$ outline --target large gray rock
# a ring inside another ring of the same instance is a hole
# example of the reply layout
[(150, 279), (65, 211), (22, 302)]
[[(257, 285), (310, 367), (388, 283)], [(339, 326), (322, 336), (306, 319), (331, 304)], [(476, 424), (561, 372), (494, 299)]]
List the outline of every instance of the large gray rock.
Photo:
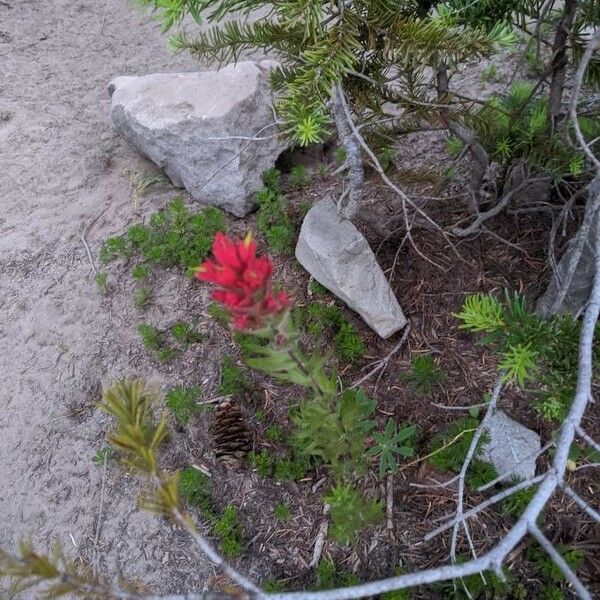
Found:
[(305, 269), (319, 282), (359, 314), (372, 329), (382, 337), (386, 338), (404, 327), (407, 321), (367, 241), (351, 222), (340, 215), (333, 199), (328, 197), (315, 204), (308, 212), (302, 225), (296, 249), (296, 257)]
[[(186, 188), (195, 199), (217, 206), (237, 216), (244, 216), (253, 208), (254, 193), (262, 187), (262, 173), (273, 167), (278, 156), (284, 147), (278, 139), (272, 108), (273, 99), (267, 78), (269, 68), (275, 65), (271, 60), (261, 63), (243, 62), (215, 71), (116, 77), (110, 84), (111, 115), (116, 127), (138, 149), (163, 169), (176, 186)], [(269, 139), (247, 140), (254, 137)]]
[(490, 439), (482, 448), (481, 459), (494, 465), (499, 475), (507, 474), (505, 481), (512, 478), (527, 479), (535, 476), (536, 464), (536, 454), (541, 450), (540, 436), (536, 433), (510, 418), (503, 411), (497, 410), (488, 422), (486, 429)]

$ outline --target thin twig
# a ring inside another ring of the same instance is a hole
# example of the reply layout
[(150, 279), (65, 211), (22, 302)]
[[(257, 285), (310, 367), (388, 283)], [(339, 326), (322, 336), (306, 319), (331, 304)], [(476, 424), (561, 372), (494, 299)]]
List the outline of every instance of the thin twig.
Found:
[(315, 541), (313, 553), (309, 566), (311, 568), (315, 568), (318, 564), (320, 560), (327, 536), (329, 523), (329, 518), (328, 516), (330, 508), (329, 504), (325, 504), (323, 510), (324, 518), (321, 523)]
[(381, 370), (386, 368), (392, 358), (402, 347), (406, 341), (410, 332), (410, 322), (404, 327), (404, 331), (400, 340), (384, 358), (378, 361), (375, 367), (365, 375), (351, 384), (350, 389), (357, 388), (370, 378)]
[(561, 488), (565, 494), (571, 498), (575, 503), (598, 523), (600, 523), (600, 514), (595, 510), (578, 495), (569, 485), (563, 484)]

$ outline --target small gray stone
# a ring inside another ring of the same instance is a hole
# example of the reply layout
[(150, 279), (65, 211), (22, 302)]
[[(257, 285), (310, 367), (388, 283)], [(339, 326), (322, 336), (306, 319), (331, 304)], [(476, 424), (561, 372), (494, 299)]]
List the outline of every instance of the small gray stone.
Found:
[[(255, 192), (263, 187), (262, 173), (273, 167), (278, 156), (285, 147), (278, 139), (272, 108), (273, 99), (267, 76), (269, 71), (276, 63), (264, 60), (261, 64), (243, 62), (215, 71), (184, 73), (154, 74), (138, 77), (118, 77), (109, 84), (112, 119), (119, 131), (139, 150), (163, 169), (176, 186), (185, 187), (195, 199), (217, 206), (237, 216), (244, 216), (253, 208)], [(249, 140), (253, 136), (269, 139)]]
[(540, 436), (536, 433), (510, 418), (502, 410), (497, 410), (488, 422), (486, 429), (490, 439), (482, 448), (480, 459), (493, 464), (499, 475), (508, 474), (505, 481), (513, 477), (521, 479), (528, 479), (535, 476), (536, 466), (536, 455), (541, 448)]
[(351, 222), (340, 215), (332, 198), (328, 197), (315, 204), (308, 212), (302, 225), (296, 249), (296, 257), (305, 269), (319, 282), (359, 314), (372, 329), (384, 339), (405, 327), (407, 321), (366, 239)]

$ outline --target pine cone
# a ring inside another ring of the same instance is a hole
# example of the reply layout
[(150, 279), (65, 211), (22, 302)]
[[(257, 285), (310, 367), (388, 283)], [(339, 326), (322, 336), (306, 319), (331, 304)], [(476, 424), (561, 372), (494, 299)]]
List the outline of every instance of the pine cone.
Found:
[(224, 466), (232, 468), (240, 466), (241, 461), (244, 457), (252, 448), (252, 438), (250, 432), (247, 427), (242, 414), (233, 399), (227, 399), (219, 404), (216, 408), (214, 414), (214, 419), (213, 432), (215, 443), (215, 453), (217, 458)]

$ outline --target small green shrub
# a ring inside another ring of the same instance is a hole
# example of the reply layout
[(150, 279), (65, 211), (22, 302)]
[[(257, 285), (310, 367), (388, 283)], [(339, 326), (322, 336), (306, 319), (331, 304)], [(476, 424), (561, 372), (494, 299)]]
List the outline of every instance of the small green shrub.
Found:
[(102, 246), (100, 252), (100, 259), (102, 263), (107, 263), (119, 258), (129, 258), (132, 252), (130, 246), (125, 238), (121, 237), (111, 237), (106, 240)]
[(285, 503), (279, 503), (274, 506), (274, 513), (276, 518), (281, 521), (286, 522), (291, 518), (292, 514), (290, 509)]
[(184, 322), (177, 322), (170, 329), (172, 336), (181, 344), (185, 346), (202, 342), (203, 338), (202, 334), (195, 329), (192, 325)]
[(256, 221), (258, 230), (264, 236), (271, 251), (275, 254), (289, 254), (293, 253), (295, 238), (295, 231), (287, 211), (281, 189), (279, 178), (279, 173), (275, 170), (265, 173), (265, 188), (257, 193), (258, 212)]
[(142, 339), (144, 345), (148, 350), (157, 351), (161, 348), (163, 341), (163, 337), (162, 332), (155, 327), (143, 322), (138, 328), (138, 331)]
[(189, 506), (199, 508), (208, 515), (212, 515), (211, 483), (209, 477), (192, 467), (187, 467), (180, 471), (179, 478), (179, 492), (181, 497)]
[(207, 207), (196, 213), (191, 213), (181, 198), (176, 198), (165, 208), (153, 214), (147, 225), (137, 224), (130, 227), (124, 235), (106, 240), (100, 252), (100, 258), (105, 263), (120, 257), (128, 258), (137, 253), (147, 264), (160, 264), (167, 267), (178, 266), (186, 269), (196, 267), (209, 255), (215, 233), (226, 229), (225, 215), (216, 207)]
[(305, 477), (310, 467), (310, 462), (307, 456), (300, 453), (294, 452), (291, 457), (282, 458), (276, 459), (274, 467), (274, 476), (277, 481), (283, 481), (287, 480), (294, 481), (298, 481)]
[(187, 388), (181, 387), (177, 387), (168, 391), (165, 398), (166, 404), (173, 414), (176, 420), (181, 426), (185, 426), (189, 420), (195, 413), (199, 412), (203, 409), (197, 402), (202, 392), (201, 388), (197, 387), (191, 387)]
[[(528, 380), (534, 379), (537, 383), (533, 391), (536, 397), (534, 407), (544, 420), (559, 422), (566, 416), (572, 401), (577, 382), (577, 367), (578, 347), (581, 324), (568, 315), (544, 319), (527, 309), (525, 299), (519, 295), (506, 292), (504, 302), (500, 302), (495, 296), (480, 294), (469, 296), (465, 299), (462, 312), (456, 315), (462, 322), (460, 328), (475, 332), (485, 333), (482, 344), (493, 344), (500, 357), (499, 368), (505, 372), (505, 379), (523, 387)], [(594, 348), (594, 359), (600, 358), (600, 348)]]
[(294, 189), (299, 190), (305, 188), (309, 186), (311, 181), (311, 176), (308, 170), (305, 166), (301, 165), (296, 165), (291, 168), (290, 174), (290, 181), (291, 185)]
[(105, 295), (108, 294), (109, 290), (108, 280), (108, 276), (106, 272), (98, 272), (94, 279), (100, 293)]
[(221, 367), (221, 383), (219, 387), (219, 394), (224, 395), (234, 395), (246, 393), (252, 390), (252, 385), (245, 368), (238, 366), (230, 357), (226, 356), (222, 358)]
[(464, 146), (463, 142), (458, 138), (452, 135), (446, 142), (446, 150), (448, 154), (451, 158), (458, 158)]
[(346, 320), (340, 322), (338, 331), (334, 337), (334, 341), (339, 358), (345, 362), (352, 362), (364, 356), (366, 349), (363, 341), (355, 326)]
[(431, 395), (435, 387), (441, 384), (444, 378), (443, 372), (431, 354), (427, 353), (415, 356), (412, 360), (408, 372), (401, 375), (401, 379), (408, 382), (415, 393), (422, 395)]
[(328, 294), (328, 290), (321, 284), (316, 280), (312, 279), (309, 285), (309, 289), (312, 294), (317, 295), (324, 295)]
[(166, 343), (164, 333), (155, 327), (146, 323), (143, 323), (138, 326), (138, 331), (147, 350), (160, 362), (166, 362), (173, 359), (177, 355), (177, 351)]
[(131, 273), (132, 278), (138, 281), (141, 281), (149, 278), (151, 271), (149, 266), (145, 264), (137, 264), (132, 268)]
[[(533, 568), (546, 583), (551, 583), (558, 584), (563, 583), (566, 579), (564, 574), (558, 565), (537, 545), (530, 545), (525, 554), (527, 559), (533, 563)], [(561, 545), (556, 548), (570, 568), (576, 573), (584, 559), (584, 552), (577, 548), (571, 548)]]
[(260, 476), (265, 477), (269, 477), (273, 474), (274, 462), (274, 457), (266, 450), (264, 449), (257, 453), (253, 452), (248, 454), (247, 459)]
[(380, 502), (373, 500), (365, 500), (359, 491), (347, 485), (338, 484), (323, 498), (325, 502), (330, 505), (331, 524), (329, 530), (332, 539), (346, 545), (355, 541), (360, 530), (383, 519), (383, 510)]
[[(531, 501), (537, 490), (537, 486), (531, 486), (531, 487), (518, 491), (502, 501), (501, 508), (501, 512), (514, 518), (518, 519)], [(516, 478), (509, 481), (507, 487), (511, 487), (519, 483), (519, 479)]]
[(302, 403), (293, 418), (296, 428), (293, 437), (294, 446), (303, 454), (321, 459), (331, 468), (334, 476), (344, 478), (366, 472), (366, 439), (371, 433), (375, 425), (371, 417), (375, 409), (376, 401), (368, 399), (361, 389), (346, 389), (341, 396), (320, 398)]
[(92, 458), (93, 463), (98, 466), (103, 466), (110, 456), (112, 451), (110, 447), (103, 447), (96, 452)]
[(222, 514), (213, 524), (213, 530), (219, 539), (222, 551), (225, 556), (230, 557), (240, 556), (244, 552), (245, 548), (243, 541), (243, 531), (236, 508), (230, 505), (225, 508)]
[(337, 354), (343, 362), (352, 362), (364, 356), (365, 350), (364, 343), (357, 330), (344, 316), (340, 308), (335, 305), (328, 305), (318, 302), (312, 302), (298, 311), (301, 326), (311, 337), (320, 338), (332, 335)]
[(334, 589), (340, 587), (345, 587), (355, 585), (361, 582), (355, 573), (338, 569), (332, 560), (322, 559), (317, 566), (315, 573), (315, 580), (314, 585), (310, 587), (313, 591)]
[(151, 299), (152, 295), (152, 291), (150, 287), (146, 286), (143, 286), (136, 289), (133, 296), (133, 300), (136, 307), (142, 309), (146, 307), (149, 303)]
[(334, 156), (335, 160), (339, 165), (343, 164), (346, 160), (347, 155), (346, 150), (343, 146), (339, 146), (334, 152)]
[(265, 436), (269, 441), (274, 442), (281, 442), (284, 438), (284, 431), (278, 426), (273, 424), (268, 426), (265, 430)]

